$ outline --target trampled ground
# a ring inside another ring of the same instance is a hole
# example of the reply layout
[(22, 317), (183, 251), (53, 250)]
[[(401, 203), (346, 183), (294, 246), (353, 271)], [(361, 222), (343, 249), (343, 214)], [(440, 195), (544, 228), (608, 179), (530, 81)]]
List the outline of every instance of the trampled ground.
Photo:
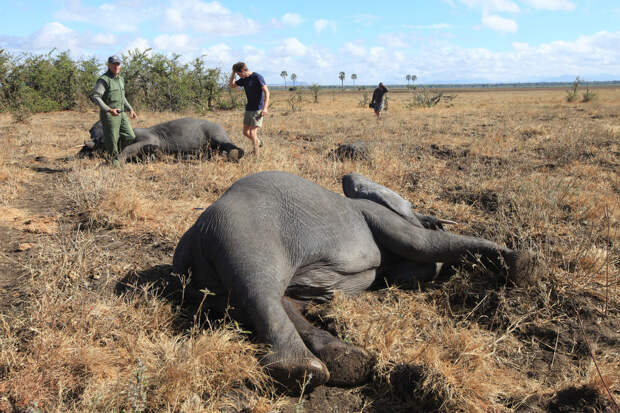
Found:
[[(160, 161), (127, 164), (123, 169), (110, 169), (97, 159), (73, 159), (98, 113), (65, 112), (34, 115), (27, 123), (15, 123), (7, 113), (0, 118), (0, 411), (190, 411), (305, 412), (516, 411), (612, 411), (620, 396), (620, 296), (618, 232), (620, 189), (620, 89), (601, 89), (593, 103), (566, 103), (564, 90), (459, 91), (454, 98), (430, 109), (409, 108), (410, 94), (391, 92), (386, 118), (379, 123), (362, 101), (363, 91), (324, 91), (318, 105), (306, 94), (299, 112), (292, 112), (286, 92), (275, 92), (272, 113), (265, 121), (263, 154), (258, 158), (247, 157), (237, 163), (168, 157)], [(420, 285), (416, 291), (382, 290), (313, 307), (307, 316), (342, 338), (370, 350), (378, 360), (369, 384), (351, 389), (323, 386), (295, 398), (280, 392), (263, 373), (257, 360), (260, 348), (243, 328), (230, 320), (210, 320), (182, 288), (182, 281), (169, 274), (172, 254), (180, 236), (234, 181), (255, 171), (287, 170), (340, 193), (340, 176), (354, 170), (394, 190), (412, 202), (419, 211), (459, 222), (449, 230), (532, 251), (538, 256), (537, 282), (519, 288), (467, 270), (444, 284)], [(371, 141), (371, 161), (340, 161), (327, 157), (338, 142)], [(249, 150), (251, 145), (240, 135), (241, 112), (215, 112), (204, 117), (222, 124), (235, 142)], [(147, 126), (191, 114), (143, 113), (134, 126)]]

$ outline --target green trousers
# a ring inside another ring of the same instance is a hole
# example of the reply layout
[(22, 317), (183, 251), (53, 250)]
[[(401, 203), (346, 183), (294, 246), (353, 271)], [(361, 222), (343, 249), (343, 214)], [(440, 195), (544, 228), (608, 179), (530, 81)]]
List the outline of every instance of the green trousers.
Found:
[(114, 116), (108, 112), (99, 114), (102, 123), (104, 135), (104, 143), (106, 151), (112, 162), (118, 163), (118, 154), (125, 147), (135, 142), (136, 138), (128, 117), (126, 112), (124, 112), (117, 116)]

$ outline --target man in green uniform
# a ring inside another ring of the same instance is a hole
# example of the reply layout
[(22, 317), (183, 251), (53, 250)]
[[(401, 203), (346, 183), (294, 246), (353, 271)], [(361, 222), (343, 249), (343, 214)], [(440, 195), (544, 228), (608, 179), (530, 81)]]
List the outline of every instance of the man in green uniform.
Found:
[(100, 118), (103, 127), (105, 148), (113, 165), (119, 166), (118, 153), (126, 146), (134, 142), (136, 138), (128, 117), (127, 110), (131, 119), (135, 119), (137, 115), (125, 97), (124, 78), (120, 76), (121, 62), (120, 58), (116, 56), (110, 56), (107, 61), (108, 71), (99, 77), (94, 88), (92, 95), (92, 100), (100, 106)]

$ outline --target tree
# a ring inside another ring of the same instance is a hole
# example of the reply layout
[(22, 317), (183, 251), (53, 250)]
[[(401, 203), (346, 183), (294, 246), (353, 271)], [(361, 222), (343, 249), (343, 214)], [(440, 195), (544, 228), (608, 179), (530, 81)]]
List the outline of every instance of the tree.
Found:
[(346, 76), (344, 71), (341, 71), (339, 74), (339, 78), (341, 81), (341, 87), (343, 90), (343, 84), (345, 77)]
[(355, 86), (355, 81), (357, 78), (357, 74), (353, 73), (352, 75), (351, 73), (351, 78), (353, 82), (353, 86)]
[(411, 79), (411, 76), (412, 75), (408, 74), (406, 76), (407, 84), (408, 89), (409, 87), (409, 83)]
[(283, 70), (285, 71), (282, 71), (280, 75), (284, 80), (284, 86), (286, 89), (286, 79), (288, 75), (287, 71)]
[(318, 103), (318, 97), (320, 89), (320, 87), (319, 85), (315, 83), (310, 88), (313, 94), (314, 98), (314, 103)]
[(291, 74), (291, 79), (293, 82), (293, 87), (295, 87), (295, 82), (297, 78), (297, 75), (294, 73)]
[(412, 85), (413, 87), (413, 83), (416, 81), (417, 77), (416, 75), (411, 75), (411, 79)]

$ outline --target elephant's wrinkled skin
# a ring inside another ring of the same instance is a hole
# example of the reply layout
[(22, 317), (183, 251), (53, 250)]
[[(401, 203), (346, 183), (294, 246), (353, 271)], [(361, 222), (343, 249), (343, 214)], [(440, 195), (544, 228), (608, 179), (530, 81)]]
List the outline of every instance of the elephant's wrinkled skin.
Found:
[[(205, 211), (181, 239), (174, 254), (174, 272), (191, 275), (195, 288), (205, 288), (217, 294), (207, 298), (207, 305), (222, 309), (228, 302), (239, 311), (234, 316), (248, 323), (261, 340), (270, 345), (271, 351), (262, 360), (276, 379), (292, 388), (311, 374), (310, 387), (327, 382), (344, 385), (356, 384), (365, 380), (372, 367), (372, 360), (364, 350), (345, 343), (309, 323), (300, 312), (301, 302), (309, 300), (328, 301), (336, 289), (352, 295), (367, 289), (377, 280), (387, 277), (392, 283), (414, 278), (424, 281), (433, 278), (440, 263), (455, 264), (470, 254), (478, 254), (490, 263), (508, 266), (508, 274), (514, 278), (527, 264), (529, 255), (511, 250), (486, 240), (453, 234), (436, 229), (442, 224), (434, 217), (413, 213), (410, 204), (394, 192), (357, 174), (345, 175), (342, 182), (347, 198), (290, 173), (271, 171), (250, 175), (239, 180)], [(347, 361), (348, 371), (341, 371), (343, 360)]]
[[(119, 160), (124, 161), (134, 158), (142, 154), (152, 153), (159, 150), (165, 153), (192, 154), (208, 153), (212, 151), (222, 152), (231, 160), (238, 160), (244, 155), (244, 151), (232, 143), (223, 127), (216, 123), (201, 119), (187, 118), (181, 118), (152, 126), (148, 128), (135, 128), (136, 141), (123, 149), (119, 155)], [(90, 132), (91, 141), (86, 142), (79, 155), (85, 155), (104, 148), (103, 129), (100, 120), (91, 127)]]

